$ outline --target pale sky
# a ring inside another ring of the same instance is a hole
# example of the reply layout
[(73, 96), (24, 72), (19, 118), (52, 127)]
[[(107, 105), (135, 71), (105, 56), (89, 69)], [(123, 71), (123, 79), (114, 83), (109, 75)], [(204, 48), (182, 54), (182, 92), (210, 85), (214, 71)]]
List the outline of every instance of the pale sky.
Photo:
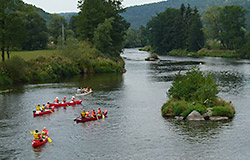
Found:
[[(79, 12), (79, 9), (78, 11), (77, 6), (78, 0), (22, 0), (26, 3), (34, 5), (37, 7), (41, 8), (45, 11), (51, 13), (71, 12)], [(122, 1), (123, 7), (135, 6), (133, 5), (139, 5), (151, 3), (163, 1), (164, 0), (124, 0)]]

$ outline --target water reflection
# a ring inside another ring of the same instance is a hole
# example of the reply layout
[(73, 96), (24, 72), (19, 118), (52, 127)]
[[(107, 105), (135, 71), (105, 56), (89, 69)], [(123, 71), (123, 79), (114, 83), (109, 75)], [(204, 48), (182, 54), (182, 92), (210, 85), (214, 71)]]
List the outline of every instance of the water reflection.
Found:
[(170, 119), (166, 120), (172, 125), (172, 130), (182, 137), (182, 139), (191, 143), (206, 143), (213, 139), (215, 139), (219, 137), (218, 135), (220, 134), (226, 129), (232, 128), (232, 122), (231, 120), (223, 121), (183, 121), (177, 120)]

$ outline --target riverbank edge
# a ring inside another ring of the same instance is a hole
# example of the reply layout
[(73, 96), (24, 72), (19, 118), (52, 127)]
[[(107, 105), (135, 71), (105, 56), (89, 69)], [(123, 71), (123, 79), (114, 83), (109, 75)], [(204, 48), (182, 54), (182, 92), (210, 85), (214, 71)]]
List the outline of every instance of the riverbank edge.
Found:
[(126, 72), (124, 60), (120, 56), (115, 59), (110, 58), (105, 56), (101, 56), (94, 58), (96, 59), (87, 57), (85, 58), (83, 63), (76, 62), (69, 58), (65, 57), (61, 55), (56, 54), (52, 56), (42, 56), (42, 55), (35, 59), (25, 60), (19, 56), (15, 56), (10, 59), (0, 63), (0, 85), (11, 85), (15, 83), (21, 83), (25, 84), (30, 83), (44, 83), (58, 80), (62, 78), (65, 78), (80, 75), (88, 74), (109, 73), (121, 73), (121, 74)]
[(180, 120), (210, 120), (214, 121), (225, 120), (230, 120), (234, 118), (235, 114), (235, 109), (231, 102), (228, 102), (220, 98), (218, 98), (216, 104), (212, 107), (207, 107), (204, 105), (200, 104), (196, 104), (193, 102), (187, 102), (183, 100), (177, 100), (172, 98), (162, 105), (161, 110), (162, 116), (165, 118), (170, 118)]
[[(175, 56), (192, 57), (198, 58), (203, 57), (218, 57), (225, 58), (238, 59), (242, 59), (241, 55), (239, 54), (234, 50), (223, 50), (217, 49), (210, 50), (206, 48), (203, 48), (196, 52), (191, 52), (184, 50), (179, 49), (173, 50), (167, 53), (167, 55)], [(150, 52), (152, 55), (155, 52), (150, 46), (146, 46), (138, 50), (143, 51)]]

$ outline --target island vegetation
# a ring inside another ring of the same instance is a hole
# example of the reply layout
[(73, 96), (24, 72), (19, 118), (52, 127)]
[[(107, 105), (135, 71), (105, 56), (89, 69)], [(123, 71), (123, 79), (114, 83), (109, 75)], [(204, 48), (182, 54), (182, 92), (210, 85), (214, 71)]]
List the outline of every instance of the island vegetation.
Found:
[[(167, 93), (169, 100), (163, 105), (161, 110), (162, 112), (162, 116), (167, 117), (174, 117), (180, 119), (197, 120), (195, 119), (202, 120), (213, 120), (230, 119), (234, 118), (235, 110), (233, 106), (230, 102), (227, 102), (217, 96), (219, 92), (219, 87), (212, 78), (212, 74), (207, 74), (207, 75), (200, 71), (200, 68), (194, 67), (183, 75), (179, 72), (175, 77), (171, 87)], [(193, 111), (198, 112), (198, 118), (189, 117)]]
[[(112, 72), (121, 73), (125, 71), (125, 63), (119, 54), (122, 53), (124, 37), (130, 24), (119, 14), (125, 11), (122, 6), (120, 1), (114, 0), (110, 1), (100, 0), (80, 0), (78, 5), (80, 12), (75, 16), (73, 16), (68, 24), (64, 17), (56, 14), (47, 15), (39, 9), (31, 5), (26, 4), (21, 0), (5, 0), (0, 3), (0, 45), (2, 62), (0, 64), (0, 84), (11, 84), (17, 82), (41, 82), (55, 80), (76, 75), (91, 73), (103, 73)], [(41, 13), (46, 16), (42, 18)]]

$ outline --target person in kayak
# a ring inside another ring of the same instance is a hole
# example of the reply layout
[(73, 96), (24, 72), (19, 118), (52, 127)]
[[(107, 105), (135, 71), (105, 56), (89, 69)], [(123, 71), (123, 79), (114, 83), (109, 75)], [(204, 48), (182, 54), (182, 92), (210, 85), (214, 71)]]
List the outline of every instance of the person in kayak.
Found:
[(46, 109), (50, 109), (50, 104), (51, 103), (47, 102), (46, 107)]
[(75, 100), (75, 97), (73, 96), (72, 95), (71, 102), (72, 104)]
[(37, 140), (41, 141), (42, 139), (41, 135), (38, 130), (35, 130), (35, 133), (33, 135), (34, 139)]
[(41, 109), (42, 112), (45, 111), (45, 107), (46, 109), (45, 104), (42, 105), (42, 111)]
[(101, 109), (99, 108), (98, 107), (97, 114), (98, 117), (102, 115), (101, 113)]
[(59, 100), (57, 96), (54, 101), (55, 103), (59, 103)]
[(36, 111), (41, 111), (39, 103), (36, 107)]
[(90, 113), (89, 109), (86, 113), (86, 117), (89, 118), (90, 117)]
[(63, 99), (62, 98), (63, 103), (66, 103), (67, 100), (65, 95)]
[(95, 110), (92, 110), (92, 117), (95, 118), (96, 117), (96, 113)]
[(81, 116), (84, 120), (86, 114), (85, 109), (83, 109), (83, 111), (81, 112)]
[(80, 94), (82, 93), (82, 90), (80, 86), (77, 90), (77, 93)]

